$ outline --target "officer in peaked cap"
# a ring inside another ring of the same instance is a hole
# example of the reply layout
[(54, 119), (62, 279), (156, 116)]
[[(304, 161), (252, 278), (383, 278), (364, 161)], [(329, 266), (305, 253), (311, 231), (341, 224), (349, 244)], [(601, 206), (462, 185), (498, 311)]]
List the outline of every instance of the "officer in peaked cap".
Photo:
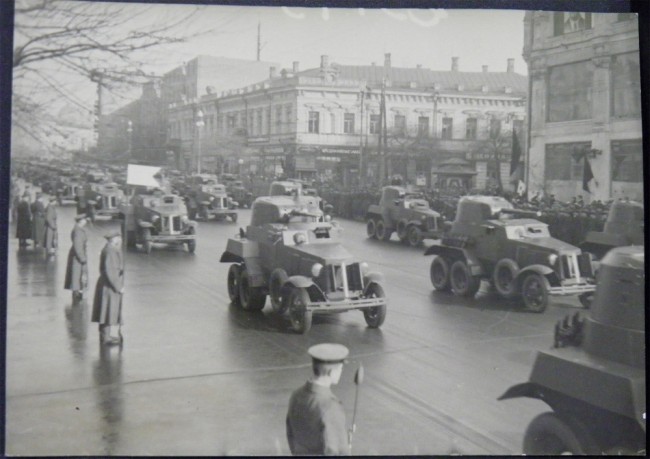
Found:
[(312, 359), (313, 376), (301, 387), (292, 393), (286, 420), (287, 437), (292, 455), (346, 455), (350, 453), (348, 445), (345, 414), (341, 402), (332, 392), (330, 388), (339, 382), (345, 360), (349, 353), (348, 348), (340, 344), (322, 343), (309, 348), (308, 352)]

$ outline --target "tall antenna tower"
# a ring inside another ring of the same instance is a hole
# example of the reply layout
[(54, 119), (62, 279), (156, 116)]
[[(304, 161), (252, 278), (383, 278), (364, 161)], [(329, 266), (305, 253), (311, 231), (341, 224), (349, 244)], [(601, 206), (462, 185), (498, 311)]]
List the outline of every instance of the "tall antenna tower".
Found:
[(261, 22), (258, 22), (257, 35), (257, 59), (258, 63), (260, 61), (261, 53)]

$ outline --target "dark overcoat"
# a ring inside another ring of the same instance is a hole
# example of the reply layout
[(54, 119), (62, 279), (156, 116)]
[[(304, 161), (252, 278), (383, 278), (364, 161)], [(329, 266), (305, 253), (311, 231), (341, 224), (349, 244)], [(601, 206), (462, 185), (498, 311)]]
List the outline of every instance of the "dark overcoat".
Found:
[(109, 242), (102, 250), (100, 257), (100, 264), (99, 268), (100, 274), (96, 285), (92, 312), (91, 321), (106, 325), (114, 325), (122, 323), (122, 293), (120, 293), (124, 284), (124, 269), (122, 253), (120, 249), (113, 246)]
[(19, 239), (31, 239), (32, 235), (32, 216), (29, 202), (23, 200), (17, 205), (16, 236)]
[(349, 451), (346, 426), (345, 414), (341, 403), (328, 387), (308, 382), (292, 393), (286, 420), (287, 437), (290, 449), (293, 455), (348, 455)]
[(88, 274), (87, 263), (87, 236), (85, 228), (75, 225), (71, 233), (72, 244), (68, 256), (64, 288), (70, 290), (77, 291), (84, 290), (87, 285)]
[(57, 214), (55, 205), (49, 204), (46, 209), (45, 216), (45, 238), (44, 247), (48, 250), (53, 249), (57, 247)]
[(32, 215), (33, 231), (32, 237), (35, 244), (44, 244), (45, 234), (45, 209), (44, 205), (40, 199), (37, 199), (31, 206)]

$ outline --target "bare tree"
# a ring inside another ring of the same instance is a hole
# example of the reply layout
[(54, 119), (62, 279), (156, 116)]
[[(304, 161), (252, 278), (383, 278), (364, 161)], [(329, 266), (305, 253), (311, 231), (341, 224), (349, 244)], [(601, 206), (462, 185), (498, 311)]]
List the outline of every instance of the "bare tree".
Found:
[(194, 6), (113, 3), (86, 1), (44, 0), (17, 0), (15, 8), (15, 23), (13, 63), (14, 77), (12, 114), (15, 128), (34, 138), (39, 138), (43, 130), (56, 129), (56, 115), (47, 113), (54, 100), (74, 105), (88, 114), (92, 113), (93, 105), (78, 95), (77, 87), (82, 79), (91, 80), (99, 71), (102, 75), (101, 85), (112, 93), (119, 94), (135, 84), (139, 84), (150, 78), (143, 69), (146, 63), (142, 53), (153, 48), (183, 42), (189, 39), (212, 32), (218, 25), (212, 24), (209, 29), (196, 29), (194, 21), (204, 7)]

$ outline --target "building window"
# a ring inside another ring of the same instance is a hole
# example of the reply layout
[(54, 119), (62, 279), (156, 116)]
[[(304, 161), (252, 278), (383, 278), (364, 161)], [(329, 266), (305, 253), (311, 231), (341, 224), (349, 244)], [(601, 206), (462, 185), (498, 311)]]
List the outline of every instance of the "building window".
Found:
[(418, 119), (418, 137), (428, 137), (429, 135), (429, 117), (425, 117), (421, 116)]
[(524, 121), (521, 119), (516, 119), (514, 120), (513, 121), (513, 129), (517, 134), (521, 142), (522, 130), (523, 132)]
[(378, 134), (379, 132), (380, 120), (380, 116), (378, 115), (370, 115), (369, 128), (369, 133), (372, 134)]
[(553, 12), (554, 24), (554, 35), (556, 36), (588, 29), (591, 29), (591, 19), (592, 21), (591, 13), (577, 12)]
[(293, 122), (292, 113), (292, 104), (291, 106), (290, 104), (285, 106), (285, 122), (287, 127), (286, 131), (290, 133), (292, 129), (291, 126)]
[(406, 116), (404, 115), (396, 114), (394, 117), (394, 129), (396, 134), (400, 135), (404, 135), (406, 132)]
[(330, 132), (332, 133), (336, 133), (336, 118), (334, 113), (330, 113)]
[(633, 140), (620, 140), (611, 142), (612, 172), (612, 181), (629, 182), (643, 182), (643, 152), (641, 139), (635, 139)]
[(271, 123), (271, 109), (272, 108), (268, 107), (263, 111), (265, 111), (266, 127), (265, 134), (270, 134), (272, 124)]
[(489, 137), (492, 139), (496, 139), (500, 136), (501, 132), (502, 122), (500, 119), (495, 118), (491, 118), (490, 120)]
[(248, 115), (248, 118), (247, 131), (249, 134), (250, 135), (254, 135), (254, 114), (252, 110), (251, 110)]
[(547, 121), (552, 122), (587, 119), (591, 119), (593, 74), (592, 63), (587, 61), (551, 67), (548, 78), (548, 108)]
[(277, 133), (281, 133), (282, 131), (282, 108), (283, 107), (280, 106), (276, 107), (275, 120), (275, 132)]
[(228, 115), (227, 118), (227, 131), (229, 134), (233, 133), (234, 130), (236, 125), (235, 120), (235, 116), (233, 115)]
[(576, 142), (572, 143), (552, 144), (546, 144), (545, 165), (545, 180), (569, 180), (578, 181), (582, 180), (584, 161), (581, 156), (580, 153), (591, 148), (591, 142)]
[(308, 126), (308, 132), (311, 133), (319, 133), (319, 112), (315, 111), (310, 111), (309, 113)]
[(348, 113), (344, 114), (344, 133), (347, 134), (354, 134), (355, 128), (355, 115), (352, 113)]
[(471, 140), (476, 140), (477, 138), (477, 118), (467, 118), (466, 121), (466, 139)]
[(449, 117), (443, 117), (442, 122), (442, 127), (441, 138), (444, 139), (452, 139), (453, 137), (453, 118)]
[(612, 112), (615, 117), (626, 117), (641, 118), (641, 93), (639, 53), (627, 53), (613, 56), (611, 68), (612, 104)]

